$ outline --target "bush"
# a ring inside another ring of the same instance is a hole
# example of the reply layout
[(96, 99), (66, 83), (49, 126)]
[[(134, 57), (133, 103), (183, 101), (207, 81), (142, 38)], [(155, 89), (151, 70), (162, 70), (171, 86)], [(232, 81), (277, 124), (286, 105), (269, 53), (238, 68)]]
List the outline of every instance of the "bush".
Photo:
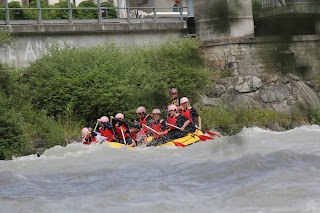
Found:
[[(107, 9), (107, 18), (116, 18), (118, 17), (117, 10), (114, 8), (109, 8), (111, 9)], [(102, 2), (101, 5), (106, 5), (106, 7), (114, 7), (113, 5), (108, 2)]]
[(313, 124), (320, 125), (320, 106), (314, 106), (310, 108), (309, 113), (309, 117), (311, 124)]
[[(25, 18), (24, 10), (16, 9), (13, 9), (9, 10), (9, 16), (10, 20), (24, 20)], [(21, 6), (20, 2), (16, 1), (11, 1), (13, 2), (9, 2), (8, 5), (9, 8), (21, 8)], [(6, 20), (6, 12), (4, 9), (0, 11), (0, 20)], [(5, 5), (3, 4), (1, 4), (0, 8), (5, 8)]]
[[(69, 19), (68, 8), (67, 10), (68, 6), (68, 5), (67, 1), (59, 1), (59, 2), (54, 4), (52, 7), (55, 8), (67, 8), (65, 9), (58, 9), (54, 10), (55, 12), (55, 19)], [(72, 16), (75, 17), (77, 16), (77, 12), (79, 11), (73, 9), (76, 8), (74, 4), (71, 4), (72, 9), (73, 8), (72, 12)]]
[(27, 82), (33, 92), (32, 102), (37, 109), (46, 109), (50, 115), (59, 118), (65, 117), (67, 113), (72, 112), (74, 119), (85, 122), (84, 125), (94, 121), (103, 114), (112, 115), (122, 111), (130, 119), (135, 118), (135, 108), (142, 104), (150, 111), (156, 107), (165, 109), (169, 100), (168, 89), (171, 85), (179, 88), (181, 96), (188, 96), (194, 103), (197, 99), (200, 91), (206, 86), (208, 74), (203, 67), (203, 60), (197, 53), (200, 44), (193, 39), (173, 40), (165, 45), (136, 48), (130, 48), (125, 51), (114, 45), (97, 46), (89, 49), (83, 48), (67, 48), (63, 50), (54, 50), (34, 63), (26, 70)]
[(273, 130), (290, 129), (296, 126), (304, 123), (304, 116), (300, 113), (294, 110), (291, 113), (281, 112), (269, 109), (247, 108), (242, 108), (232, 109), (228, 107), (224, 106), (214, 107), (203, 106), (198, 108), (201, 115), (206, 115), (205, 119), (203, 119), (204, 126), (207, 128), (211, 128), (214, 127), (222, 133), (227, 135), (234, 134), (242, 130), (243, 127), (253, 127), (255, 126), (263, 128), (267, 128)]
[[(68, 9), (68, 5), (67, 1), (61, 0), (53, 5), (49, 5), (46, 1), (42, 0), (40, 2), (41, 8), (49, 8), (47, 9), (42, 9), (41, 12), (42, 19), (46, 20), (55, 19), (69, 19)], [(38, 20), (37, 2), (33, 1), (27, 6), (21, 7), (20, 2), (15, 1), (8, 4), (9, 8), (33, 8), (34, 9), (14, 10), (10, 10), (10, 20)], [(91, 1), (87, 0), (89, 1), (84, 1), (79, 4), (78, 8), (87, 8), (91, 7), (96, 9), (79, 9), (73, 4), (71, 4), (72, 9), (72, 17), (80, 19), (98, 19), (98, 12), (97, 5)], [(117, 13), (116, 9), (107, 9), (107, 18), (117, 18)], [(0, 20), (6, 20), (6, 13), (4, 9), (0, 11)], [(107, 2), (102, 2), (101, 5), (105, 5), (108, 7), (113, 7), (113, 5)], [(49, 9), (51, 8), (66, 8), (64, 9)], [(0, 7), (5, 8), (4, 4), (1, 4)]]
[[(77, 9), (77, 13), (75, 14), (75, 18), (82, 19), (97, 19), (98, 17), (98, 10), (96, 9)], [(83, 1), (79, 4), (77, 8), (97, 8), (97, 4), (89, 0), (85, 1)]]
[[(37, 5), (36, 1), (32, 1), (29, 6), (29, 8), (34, 8), (29, 10), (24, 10), (25, 16), (27, 20), (38, 20), (38, 14)], [(41, 11), (41, 15), (43, 20), (54, 19), (55, 19), (55, 13), (56, 11), (48, 9), (42, 9)], [(45, 1), (41, 0), (40, 2), (41, 8), (50, 8), (50, 4), (49, 6)]]
[(12, 114), (10, 112), (11, 107), (9, 103), (3, 94), (0, 94), (0, 133), (1, 137), (0, 150), (0, 160), (10, 159), (14, 155), (19, 155), (24, 154), (24, 151), (27, 143), (23, 140), (23, 134), (20, 128), (19, 127), (13, 120)]
[(14, 154), (15, 156), (31, 154), (36, 152), (38, 148), (49, 148), (58, 144), (62, 145), (65, 144), (65, 138), (62, 125), (57, 122), (52, 118), (46, 116), (46, 111), (40, 110), (35, 112), (30, 103), (30, 91), (26, 85), (21, 83), (21, 81), (25, 76), (21, 75), (21, 70), (0, 63), (0, 132), (1, 136), (0, 151), (0, 159), (10, 159)]

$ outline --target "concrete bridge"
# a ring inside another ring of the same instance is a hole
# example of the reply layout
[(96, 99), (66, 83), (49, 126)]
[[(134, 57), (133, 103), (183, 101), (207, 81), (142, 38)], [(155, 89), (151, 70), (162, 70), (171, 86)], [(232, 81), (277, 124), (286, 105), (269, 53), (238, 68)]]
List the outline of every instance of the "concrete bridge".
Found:
[[(50, 46), (57, 44), (62, 47), (66, 45), (72, 46), (87, 47), (98, 45), (114, 43), (124, 46), (127, 45), (144, 45), (152, 43), (159, 44), (167, 41), (170, 39), (190, 34), (192, 29), (190, 23), (190, 19), (194, 21), (193, 0), (184, 0), (174, 7), (172, 3), (165, 5), (163, 0), (161, 1), (152, 0), (147, 2), (147, 4), (139, 4), (135, 1), (121, 0), (115, 1), (119, 4), (117, 7), (104, 5), (100, 0), (97, 0), (96, 7), (87, 8), (73, 7), (70, 0), (67, 1), (69, 7), (65, 8), (53, 8), (56, 10), (65, 11), (67, 18), (58, 17), (58, 19), (46, 18), (43, 13), (54, 10), (52, 8), (41, 8), (40, 0), (36, 0), (37, 4), (37, 8), (15, 8), (9, 7), (8, 1), (5, 1), (5, 8), (0, 9), (5, 14), (5, 18), (0, 21), (0, 28), (13, 34), (15, 38), (15, 43), (1, 48), (0, 52), (0, 56), (2, 60), (17, 66), (27, 66), (38, 58), (47, 51)], [(74, 16), (74, 11), (83, 9), (96, 13), (95, 18), (87, 19), (79, 19)], [(34, 10), (37, 14), (36, 18), (27, 18), (23, 16), (25, 10)], [(112, 10), (117, 11), (116, 17), (110, 17), (105, 14)]]
[[(307, 30), (307, 34), (320, 34), (319, 4), (289, 4), (283, 5), (271, 4), (282, 0), (259, 0), (262, 6), (261, 13), (254, 16), (252, 9), (252, 2), (247, 0), (195, 0), (194, 5), (192, 0), (180, 0), (178, 7), (173, 8), (172, 3), (159, 5), (156, 4), (157, 0), (151, 0), (144, 4), (129, 4), (130, 1), (126, 0), (127, 5), (119, 7), (101, 7), (102, 3), (97, 0), (97, 7), (93, 8), (98, 14), (96, 19), (74, 19), (72, 11), (76, 9), (71, 7), (70, 0), (68, 0), (68, 8), (57, 8), (68, 10), (68, 18), (56, 20), (43, 19), (41, 13), (49, 8), (41, 8), (40, 0), (37, 0), (38, 17), (33, 20), (11, 20), (10, 11), (24, 10), (20, 8), (4, 8), (6, 16), (4, 20), (0, 20), (0, 28), (11, 32), (16, 38), (14, 44), (1, 48), (0, 55), (2, 60), (18, 66), (27, 66), (43, 54), (53, 44), (87, 47), (103, 44), (114, 43), (121, 45), (141, 45), (153, 43), (159, 44), (165, 42), (169, 39), (185, 36), (196, 36), (203, 41), (219, 40), (250, 39), (259, 36), (266, 36), (269, 31), (277, 35), (277, 31), (271, 30), (275, 25), (270, 19), (280, 23), (277, 18), (289, 20), (293, 15), (303, 21), (307, 20), (308, 24), (304, 24), (308, 30), (312, 29), (311, 33)], [(103, 10), (109, 9), (123, 10), (114, 18), (107, 18), (102, 15)], [(287, 3), (291, 1), (313, 1), (311, 0), (286, 0)], [(296, 20), (290, 23), (297, 24)], [(196, 19), (196, 31), (194, 25)], [(270, 4), (262, 4), (268, 2)]]

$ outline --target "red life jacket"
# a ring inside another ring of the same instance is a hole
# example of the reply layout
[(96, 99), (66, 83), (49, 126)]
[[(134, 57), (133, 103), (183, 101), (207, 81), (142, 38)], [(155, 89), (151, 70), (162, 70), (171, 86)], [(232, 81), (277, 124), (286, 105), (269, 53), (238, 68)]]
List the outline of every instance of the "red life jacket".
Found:
[[(152, 115), (147, 115), (143, 118), (141, 118), (140, 117), (139, 122), (141, 125), (142, 126), (144, 125), (142, 124), (147, 125), (147, 118)], [(149, 132), (150, 131), (147, 127), (143, 127), (144, 132)]]
[[(162, 132), (161, 125), (163, 121), (163, 119), (161, 119), (156, 125), (155, 121), (152, 121), (151, 126), (151, 128), (158, 132), (159, 133), (161, 133)], [(159, 134), (158, 134), (154, 132), (152, 132), (152, 134), (154, 138), (158, 138), (160, 137)]]
[(107, 128), (103, 129), (101, 126), (99, 129), (99, 133), (102, 134), (100, 135), (106, 137), (106, 140), (110, 142), (113, 141), (117, 140), (116, 139), (113, 132), (111, 131)]
[(88, 139), (90, 140), (87, 140), (83, 139), (83, 144), (84, 144), (88, 145), (92, 143), (96, 143), (97, 142), (95, 137), (94, 136), (90, 136)]
[(116, 125), (115, 126), (115, 130), (119, 136), (120, 141), (122, 139), (124, 139), (123, 137), (124, 134), (125, 139), (126, 138), (130, 136), (130, 134), (125, 132), (127, 131), (127, 129), (125, 125), (123, 123), (121, 126), (122, 127), (123, 131), (123, 135), (122, 136), (122, 133), (120, 127), (120, 126)]
[(181, 114), (187, 118), (190, 122), (191, 125), (193, 122), (192, 116), (190, 111), (191, 107), (189, 107), (187, 108), (182, 110), (181, 113)]
[[(177, 117), (175, 114), (174, 116), (170, 117), (172, 116), (168, 116), (167, 123), (171, 124), (175, 126), (177, 126), (176, 116)], [(170, 130), (176, 129), (176, 128), (169, 125), (168, 126)]]

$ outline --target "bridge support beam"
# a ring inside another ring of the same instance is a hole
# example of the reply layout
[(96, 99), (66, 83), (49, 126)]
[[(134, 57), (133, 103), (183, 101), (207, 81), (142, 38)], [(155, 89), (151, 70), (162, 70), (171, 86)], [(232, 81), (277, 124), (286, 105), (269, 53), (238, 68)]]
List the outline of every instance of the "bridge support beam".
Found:
[(254, 36), (254, 26), (251, 0), (202, 0), (197, 2), (196, 9), (197, 31), (199, 36), (201, 40), (208, 40), (224, 38), (249, 37)]
[(188, 30), (190, 35), (195, 35), (196, 33), (196, 27), (194, 13), (194, 7), (193, 0), (187, 0), (187, 7), (188, 15), (187, 24)]
[(318, 15), (315, 20), (315, 30), (316, 34), (320, 35), (320, 15)]

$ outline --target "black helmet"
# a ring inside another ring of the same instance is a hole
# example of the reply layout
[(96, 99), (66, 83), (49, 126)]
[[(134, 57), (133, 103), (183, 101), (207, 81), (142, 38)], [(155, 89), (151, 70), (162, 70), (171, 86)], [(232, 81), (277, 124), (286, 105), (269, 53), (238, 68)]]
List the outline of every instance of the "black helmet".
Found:
[(141, 127), (140, 123), (135, 121), (132, 125), (132, 129), (133, 128), (141, 129)]

